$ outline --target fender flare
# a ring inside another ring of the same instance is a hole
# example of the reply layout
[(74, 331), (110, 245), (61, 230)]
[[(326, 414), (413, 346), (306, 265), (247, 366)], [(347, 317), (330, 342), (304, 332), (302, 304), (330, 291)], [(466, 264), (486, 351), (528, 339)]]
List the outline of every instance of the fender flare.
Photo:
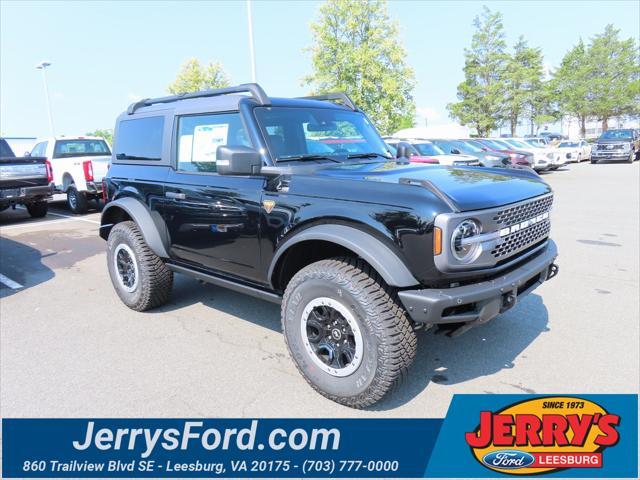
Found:
[(271, 282), (276, 267), (283, 254), (292, 246), (303, 241), (316, 240), (326, 241), (340, 245), (354, 252), (368, 263), (378, 272), (388, 285), (399, 287), (408, 287), (418, 285), (418, 281), (394, 251), (377, 238), (366, 232), (350, 226), (325, 224), (311, 227), (295, 234), (284, 242), (276, 251), (269, 267), (268, 277)]
[(111, 229), (114, 225), (108, 221), (109, 212), (116, 208), (124, 210), (138, 226), (143, 236), (145, 241), (155, 254), (162, 258), (169, 258), (168, 249), (169, 242), (166, 233), (166, 227), (158, 211), (151, 211), (140, 201), (132, 197), (123, 197), (110, 202), (106, 206), (102, 212), (100, 232), (101, 237), (106, 239)]

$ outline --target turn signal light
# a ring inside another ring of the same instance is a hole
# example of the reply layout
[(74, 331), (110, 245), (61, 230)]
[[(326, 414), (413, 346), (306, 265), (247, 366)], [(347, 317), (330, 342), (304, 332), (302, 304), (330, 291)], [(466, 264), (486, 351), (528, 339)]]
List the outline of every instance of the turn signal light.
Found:
[(433, 246), (433, 254), (436, 255), (440, 255), (442, 252), (442, 230), (438, 227), (434, 227), (434, 232), (433, 237), (434, 241)]

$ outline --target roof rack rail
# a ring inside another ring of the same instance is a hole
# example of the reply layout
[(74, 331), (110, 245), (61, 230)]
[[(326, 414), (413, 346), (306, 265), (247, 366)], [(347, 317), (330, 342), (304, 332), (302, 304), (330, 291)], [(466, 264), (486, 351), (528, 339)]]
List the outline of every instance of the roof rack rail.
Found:
[(261, 105), (268, 105), (272, 102), (260, 85), (256, 83), (249, 83), (236, 86), (217, 89), (213, 89), (156, 98), (147, 98), (131, 104), (126, 112), (130, 115), (140, 108), (154, 104), (169, 103), (185, 99), (208, 97), (218, 96), (237, 93), (250, 93), (252, 97), (256, 99)]
[(338, 100), (346, 106), (352, 110), (358, 110), (351, 98), (346, 94), (342, 92), (333, 92), (335, 93), (330, 93), (318, 95), (299, 97), (297, 98), (305, 99), (326, 101), (329, 100)]

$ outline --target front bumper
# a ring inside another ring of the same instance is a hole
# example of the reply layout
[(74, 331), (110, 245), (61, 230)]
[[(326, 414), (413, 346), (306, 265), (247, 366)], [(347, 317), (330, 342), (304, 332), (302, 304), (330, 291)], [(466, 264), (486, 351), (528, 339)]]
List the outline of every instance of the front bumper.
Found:
[(521, 266), (500, 277), (473, 284), (445, 289), (432, 289), (406, 290), (398, 292), (399, 297), (410, 317), (417, 323), (425, 324), (484, 323), (514, 306), (519, 299), (556, 275), (559, 268), (554, 262), (558, 254), (556, 244), (549, 239), (546, 248), (534, 258)]
[(628, 159), (631, 154), (631, 151), (619, 151), (614, 153), (612, 152), (607, 152), (607, 153), (599, 151), (593, 151), (591, 155), (591, 160), (624, 160)]

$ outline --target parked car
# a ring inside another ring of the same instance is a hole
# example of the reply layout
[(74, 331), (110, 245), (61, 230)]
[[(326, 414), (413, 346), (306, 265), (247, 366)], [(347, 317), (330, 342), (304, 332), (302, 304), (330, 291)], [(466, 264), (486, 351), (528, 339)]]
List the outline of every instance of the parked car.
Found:
[(525, 142), (515, 138), (501, 138), (500, 140), (513, 148), (532, 153), (534, 162), (533, 168), (537, 171), (543, 171), (551, 169), (557, 169), (560, 165), (560, 154), (548, 147), (543, 148), (534, 146), (526, 143)]
[(111, 150), (105, 139), (100, 137), (81, 136), (83, 137), (52, 137), (40, 140), (32, 149), (31, 156), (39, 156), (47, 158), (51, 164), (53, 172), (53, 181), (55, 192), (66, 193), (68, 207), (74, 213), (85, 213), (88, 209), (89, 201), (99, 199), (102, 194), (102, 180), (108, 170), (111, 159)]
[[(409, 161), (412, 163), (435, 164), (439, 164), (438, 158), (427, 156), (420, 155), (420, 153), (413, 146), (409, 146), (410, 150), (410, 157)], [(398, 145), (390, 142), (386, 138), (385, 143), (392, 154), (394, 158), (398, 156), (398, 151), (395, 145)], [(391, 142), (394, 140), (390, 138)]]
[(505, 154), (498, 154), (495, 152), (489, 152), (484, 150), (469, 142), (462, 140), (434, 139), (431, 141), (446, 153), (455, 154), (466, 154), (477, 158), (482, 166), (491, 168), (511, 166), (511, 162), (509, 156)]
[[(427, 157), (437, 159), (439, 164), (453, 166), (480, 166), (479, 159), (475, 156), (463, 154), (454, 154), (448, 153), (436, 145), (433, 141), (424, 139), (393, 139), (391, 140), (387, 140), (388, 143), (397, 145), (400, 142), (407, 142), (413, 147), (413, 151), (417, 151), (419, 156)], [(414, 157), (412, 155), (410, 159), (413, 162)]]
[(522, 166), (526, 166), (532, 168), (534, 167), (534, 161), (533, 154), (528, 151), (524, 151), (516, 149), (500, 140), (492, 139), (477, 138), (465, 140), (475, 145), (486, 150), (486, 151), (503, 153), (509, 156), (512, 164)]
[(604, 131), (592, 147), (591, 163), (597, 163), (602, 160), (625, 160), (631, 164), (637, 156), (640, 155), (640, 137), (637, 136), (635, 130), (631, 129), (613, 129)]
[(52, 179), (50, 163), (44, 157), (17, 157), (4, 138), (0, 138), (0, 211), (19, 205), (24, 205), (31, 216), (36, 218), (46, 216), (48, 209), (48, 199), (52, 193), (52, 189), (49, 183)]
[(592, 147), (588, 142), (583, 139), (573, 140), (563, 141), (558, 144), (557, 149), (564, 155), (568, 162), (580, 162), (584, 160), (590, 160)]
[[(500, 173), (477, 168), (419, 165), (393, 159), (370, 121), (344, 93), (303, 99), (270, 98), (257, 83), (136, 102), (117, 118), (113, 162), (105, 181), (108, 200), (101, 219), (100, 236), (106, 240), (108, 271), (116, 293), (131, 310), (142, 311), (161, 306), (170, 299), (174, 271), (282, 305), (282, 328), (291, 357), (304, 378), (321, 394), (342, 404), (361, 409), (378, 401), (401, 380), (416, 355), (416, 329), (439, 325), (456, 335), (485, 322), (516, 305), (521, 297), (556, 275), (556, 246), (549, 237), (552, 188), (531, 171), (506, 169)], [(306, 143), (310, 133), (324, 132), (339, 138), (347, 131), (366, 142), (367, 152), (308, 153)], [(323, 101), (342, 97), (342, 104)]]
[(550, 143), (547, 138), (541, 137), (529, 137), (525, 136), (522, 140), (526, 143), (536, 147), (546, 147), (550, 145)]
[(549, 143), (562, 140), (564, 138), (562, 134), (546, 131), (544, 131), (539, 133), (539, 137), (543, 137), (548, 139)]

